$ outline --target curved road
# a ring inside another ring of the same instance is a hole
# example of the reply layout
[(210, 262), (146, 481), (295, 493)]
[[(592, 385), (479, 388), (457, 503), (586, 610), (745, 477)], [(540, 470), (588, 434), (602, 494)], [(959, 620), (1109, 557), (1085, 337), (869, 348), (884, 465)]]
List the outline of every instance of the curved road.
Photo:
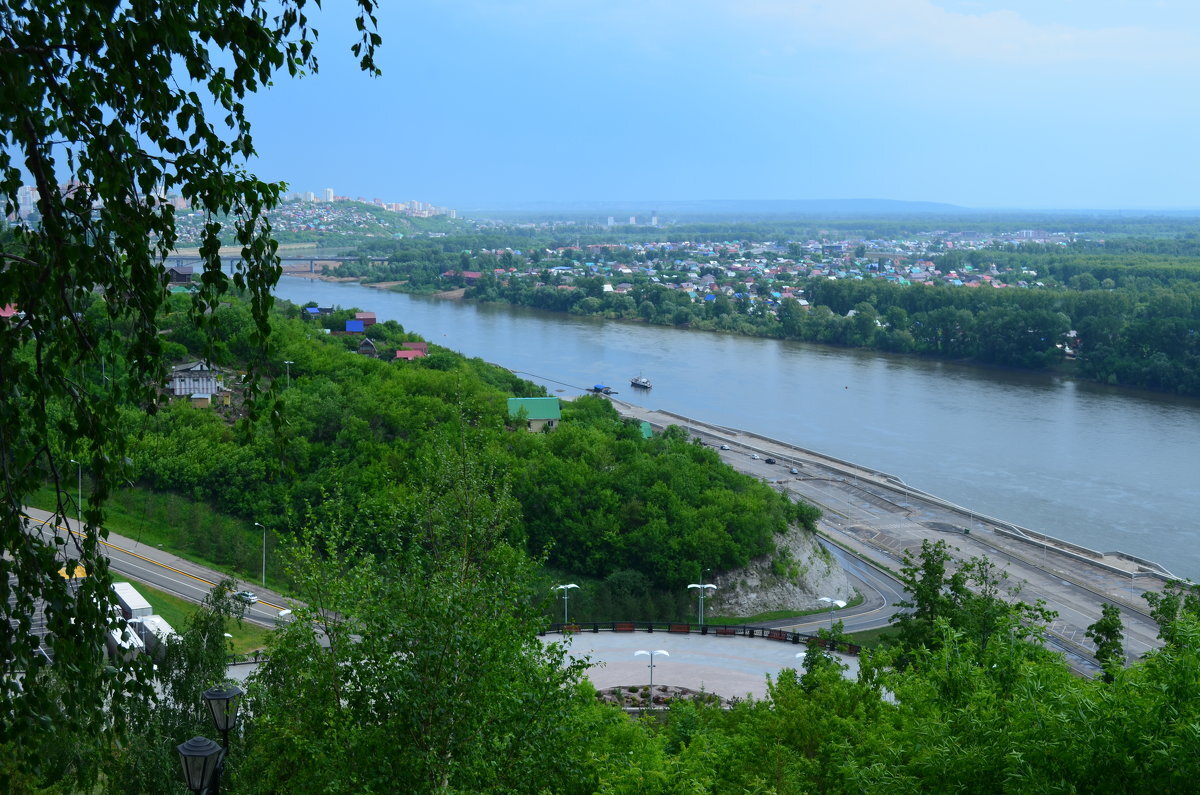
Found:
[[(853, 555), (842, 559), (872, 561), (896, 571), (903, 563), (903, 555), (917, 553), (923, 540), (947, 540), (957, 560), (986, 556), (998, 564), (1025, 601), (1040, 599), (1059, 614), (1049, 628), (1049, 643), (1065, 653), (1077, 670), (1094, 671), (1093, 644), (1086, 637), (1086, 628), (1099, 619), (1102, 603), (1116, 604), (1121, 610), (1127, 659), (1133, 661), (1162, 644), (1141, 592), (1159, 588), (1171, 575), (1155, 563), (1105, 555), (1097, 560), (1079, 548), (1051, 538), (1032, 537), (1006, 523), (981, 516), (912, 489), (898, 479), (741, 430), (705, 424), (667, 412), (645, 409), (613, 398), (614, 405), (622, 415), (649, 422), (653, 426), (679, 425), (704, 444), (714, 447), (723, 460), (737, 470), (760, 479), (796, 499), (803, 499), (823, 509), (820, 530)], [(868, 591), (892, 592), (883, 598), (893, 605), (903, 592), (893, 578), (870, 566), (875, 575), (865, 575), (862, 565), (851, 562), (846, 570), (868, 587), (860, 591), (868, 601), (840, 614), (849, 630), (882, 627), (894, 609), (874, 612)], [(815, 618), (804, 623), (774, 622), (801, 630), (821, 625)], [(862, 616), (863, 624), (851, 619)]]
[[(134, 540), (110, 533), (107, 540), (101, 542), (108, 554), (111, 571), (134, 579), (191, 602), (200, 603), (224, 575), (168, 553), (157, 547), (149, 547)], [(287, 608), (287, 600), (278, 594), (264, 589), (258, 583), (232, 578), (235, 582), (234, 590), (246, 590), (254, 592), (260, 599), (256, 604), (247, 606), (244, 617), (253, 623), (269, 628), (275, 625), (279, 611)], [(69, 528), (52, 523), (53, 513), (31, 508), (25, 508), (31, 529), (44, 535), (51, 534), (70, 539), (65, 549), (70, 549), (75, 536), (81, 535), (74, 520), (69, 520)]]

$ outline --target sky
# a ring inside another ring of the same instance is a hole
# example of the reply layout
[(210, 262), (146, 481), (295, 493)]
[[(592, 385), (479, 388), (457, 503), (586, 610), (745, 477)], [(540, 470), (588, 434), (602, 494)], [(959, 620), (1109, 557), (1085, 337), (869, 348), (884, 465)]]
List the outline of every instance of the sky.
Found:
[(320, 71), (301, 80), (281, 79), (248, 102), (259, 155), (250, 168), (262, 178), (287, 181), (293, 189), (392, 201), (416, 199), (463, 209), (528, 202), (868, 198), (942, 202), (986, 209), (1200, 209), (1197, 179), (1200, 118), (1200, 2), (1183, 0), (404, 0), (379, 9), (381, 78), (366, 77), (347, 50), (355, 35), (350, 0), (334, 0), (318, 17)]

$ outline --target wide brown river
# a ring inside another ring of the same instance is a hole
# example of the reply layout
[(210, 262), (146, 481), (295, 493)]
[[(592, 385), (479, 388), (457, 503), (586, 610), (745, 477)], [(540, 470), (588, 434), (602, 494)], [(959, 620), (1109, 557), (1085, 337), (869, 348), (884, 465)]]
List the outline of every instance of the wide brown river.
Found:
[[(991, 370), (893, 355), (569, 316), (501, 305), (485, 305), (410, 296), (351, 285), (284, 277), (275, 293), (283, 299), (373, 310), (380, 320), (394, 320), (431, 342), (507, 367), (564, 394), (606, 383), (631, 402), (761, 434), (896, 475), (913, 486), (983, 513), (1101, 551), (1119, 550), (1155, 560), (1178, 575), (1200, 580), (1200, 401), (1114, 389), (1052, 376)], [(644, 374), (655, 386), (648, 392), (631, 389), (629, 378)]]

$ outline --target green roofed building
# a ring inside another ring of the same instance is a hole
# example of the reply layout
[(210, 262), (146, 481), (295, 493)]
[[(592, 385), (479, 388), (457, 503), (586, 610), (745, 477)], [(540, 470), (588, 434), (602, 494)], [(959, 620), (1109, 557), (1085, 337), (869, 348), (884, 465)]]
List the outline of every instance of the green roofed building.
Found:
[(509, 417), (515, 419), (523, 417), (527, 424), (527, 428), (531, 433), (554, 428), (561, 418), (560, 400), (556, 397), (545, 397), (543, 398), (509, 398), (507, 404)]

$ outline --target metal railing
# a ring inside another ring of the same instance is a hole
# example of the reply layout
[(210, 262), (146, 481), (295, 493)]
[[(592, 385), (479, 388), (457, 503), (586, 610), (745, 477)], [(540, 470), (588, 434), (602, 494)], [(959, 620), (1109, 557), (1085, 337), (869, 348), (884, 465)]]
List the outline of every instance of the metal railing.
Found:
[[(830, 648), (830, 639), (813, 635), (777, 628), (748, 625), (706, 624), (702, 625), (678, 622), (660, 621), (609, 621), (589, 622), (583, 621), (565, 624), (561, 622), (551, 623), (539, 634), (543, 636), (549, 634), (568, 634), (608, 632), (632, 632), (713, 635), (719, 637), (740, 637), (761, 638), (811, 647)], [(862, 648), (858, 644), (843, 643), (836, 644), (835, 651), (857, 656)]]

